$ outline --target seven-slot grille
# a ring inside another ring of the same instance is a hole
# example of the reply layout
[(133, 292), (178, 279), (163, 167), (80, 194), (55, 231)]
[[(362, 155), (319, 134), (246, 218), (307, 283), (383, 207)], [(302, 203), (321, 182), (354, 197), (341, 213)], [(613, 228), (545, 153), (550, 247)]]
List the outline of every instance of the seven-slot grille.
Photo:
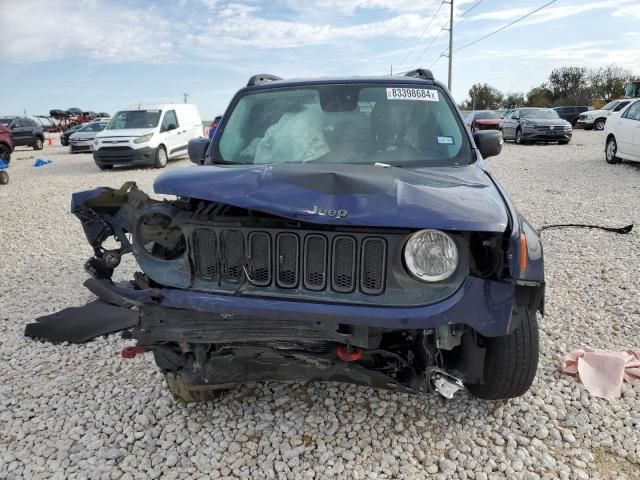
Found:
[(338, 293), (351, 293), (358, 291), (368, 295), (381, 295), (385, 288), (387, 244), (384, 238), (372, 236), (358, 238), (347, 234), (332, 234), (280, 231), (275, 232), (255, 230), (247, 232), (240, 229), (209, 229), (199, 228), (194, 231), (192, 257), (197, 275), (204, 280), (239, 283), (246, 273), (251, 284), (261, 287), (272, 286), (285, 289), (301, 288), (312, 291), (324, 291), (329, 289)]

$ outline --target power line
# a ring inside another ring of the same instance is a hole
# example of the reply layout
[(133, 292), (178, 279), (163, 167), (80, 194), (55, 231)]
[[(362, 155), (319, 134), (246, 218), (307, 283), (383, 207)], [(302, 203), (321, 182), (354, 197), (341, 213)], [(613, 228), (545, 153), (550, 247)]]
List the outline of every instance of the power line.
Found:
[(445, 2), (446, 1), (442, 0), (440, 4), (432, 16), (429, 22), (422, 32), (421, 34), (409, 51), (406, 52), (405, 55), (399, 64), (402, 65), (405, 61), (422, 39), (432, 24)]
[(468, 13), (485, 1), (483, 0), (479, 0), (478, 2), (461, 14), (458, 18), (462, 18), (463, 17)]
[[(431, 47), (435, 42), (439, 36), (443, 31), (448, 30), (445, 28), (448, 24), (443, 24), (438, 33), (433, 37), (431, 41), (427, 46), (422, 52), (416, 61), (413, 65), (418, 64), (425, 54)], [(456, 20), (463, 17), (486, 0), (479, 0), (475, 4), (465, 11), (459, 16), (456, 19)], [(442, 6), (445, 2), (443, 0)], [(435, 60), (432, 65), (436, 63)], [(437, 58), (439, 59), (442, 54)]]
[(538, 12), (550, 5), (558, 1), (559, 0), (552, 0), (547, 3), (523, 16), (507, 24), (492, 32), (477, 39), (454, 50), (456, 52), (473, 45), (487, 38), (496, 34)]

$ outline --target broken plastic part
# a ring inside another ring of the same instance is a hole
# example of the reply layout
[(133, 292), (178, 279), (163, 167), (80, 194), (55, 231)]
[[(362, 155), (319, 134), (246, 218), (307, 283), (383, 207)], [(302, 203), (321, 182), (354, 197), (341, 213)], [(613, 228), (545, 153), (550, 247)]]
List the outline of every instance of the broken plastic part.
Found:
[(145, 349), (142, 347), (132, 346), (128, 346), (130, 347), (125, 347), (121, 352), (121, 356), (126, 359), (131, 359), (136, 357), (136, 356), (145, 352)]
[(455, 378), (455, 377), (436, 374), (432, 379), (432, 384), (434, 388), (439, 394), (448, 399), (452, 399), (455, 393), (460, 390), (464, 388), (461, 380)]
[(361, 360), (363, 356), (363, 350), (358, 348), (351, 349), (346, 345), (338, 345), (336, 351), (337, 355), (342, 361), (349, 362), (353, 362)]

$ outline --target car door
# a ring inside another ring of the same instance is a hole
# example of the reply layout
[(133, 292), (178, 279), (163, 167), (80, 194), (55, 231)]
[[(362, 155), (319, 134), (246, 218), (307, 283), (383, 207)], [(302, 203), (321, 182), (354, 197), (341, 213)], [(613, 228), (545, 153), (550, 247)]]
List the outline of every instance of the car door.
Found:
[(12, 134), (13, 142), (15, 146), (25, 146), (30, 145), (31, 137), (31, 127), (27, 125), (25, 119), (17, 118), (10, 123), (10, 127)]
[(162, 140), (167, 149), (167, 153), (169, 157), (175, 156), (177, 147), (178, 149), (180, 145), (180, 137), (178, 120), (176, 115), (175, 110), (167, 110), (164, 114), (161, 126), (160, 133)]
[(633, 155), (633, 147), (635, 130), (638, 123), (638, 121), (634, 120), (635, 112), (635, 103), (625, 110), (619, 115), (613, 115), (608, 118), (607, 123), (611, 122), (609, 129), (614, 135), (616, 140), (618, 153), (622, 156), (628, 156)]
[(517, 120), (519, 117), (519, 110), (515, 110), (508, 114), (503, 121), (503, 137), (511, 139), (515, 137), (515, 132), (517, 124)]
[(622, 115), (622, 121), (625, 122), (625, 127), (628, 137), (629, 142), (628, 145), (628, 154), (632, 156), (637, 160), (640, 160), (640, 101), (635, 101)]

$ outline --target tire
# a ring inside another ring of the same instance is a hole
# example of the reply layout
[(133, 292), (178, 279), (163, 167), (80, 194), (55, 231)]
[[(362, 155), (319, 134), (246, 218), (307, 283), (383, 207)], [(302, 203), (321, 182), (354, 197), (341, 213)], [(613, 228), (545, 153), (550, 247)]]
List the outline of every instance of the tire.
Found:
[(111, 170), (113, 169), (113, 165), (101, 164), (96, 163), (98, 164), (96, 164), (100, 170)]
[(516, 131), (514, 139), (515, 144), (522, 145), (524, 144), (524, 140), (522, 138), (522, 132), (520, 128), (519, 127)]
[(484, 368), (484, 383), (467, 385), (467, 389), (476, 397), (487, 400), (493, 400), (513, 398), (522, 395), (530, 388), (536, 374), (539, 356), (539, 336), (536, 312), (528, 309), (523, 317), (521, 325), (508, 335), (499, 337), (483, 337), (486, 350)]
[(559, 143), (557, 144), (561, 145), (565, 145), (569, 144), (570, 140), (562, 140), (557, 142)]
[(34, 140), (33, 147), (34, 150), (42, 150), (44, 145), (44, 139), (40, 137), (36, 137)]
[(0, 185), (5, 185), (9, 183), (9, 176), (7, 172), (3, 170), (0, 170)]
[(163, 168), (167, 165), (168, 159), (167, 153), (165, 147), (161, 145), (157, 147), (154, 165), (155, 168)]
[(216, 399), (226, 392), (228, 390), (222, 389), (214, 389), (200, 390), (190, 389), (185, 383), (181, 377), (172, 372), (167, 372), (165, 375), (167, 385), (175, 400), (187, 403), (196, 402), (202, 402)]
[(595, 121), (593, 125), (594, 130), (599, 131), (600, 131), (604, 130), (606, 119), (604, 119), (600, 118)]
[(61, 141), (61, 145), (66, 147), (67, 146), (69, 145), (69, 141), (68, 140), (64, 140), (62, 137), (60, 140)]
[(616, 157), (617, 149), (617, 143), (614, 136), (610, 136), (607, 140), (605, 150), (605, 159), (607, 163), (612, 164), (616, 164), (620, 162), (620, 158)]
[(0, 160), (1, 160), (8, 165), (10, 164), (10, 160), (11, 152), (8, 146), (4, 145), (5, 144), (0, 144)]

